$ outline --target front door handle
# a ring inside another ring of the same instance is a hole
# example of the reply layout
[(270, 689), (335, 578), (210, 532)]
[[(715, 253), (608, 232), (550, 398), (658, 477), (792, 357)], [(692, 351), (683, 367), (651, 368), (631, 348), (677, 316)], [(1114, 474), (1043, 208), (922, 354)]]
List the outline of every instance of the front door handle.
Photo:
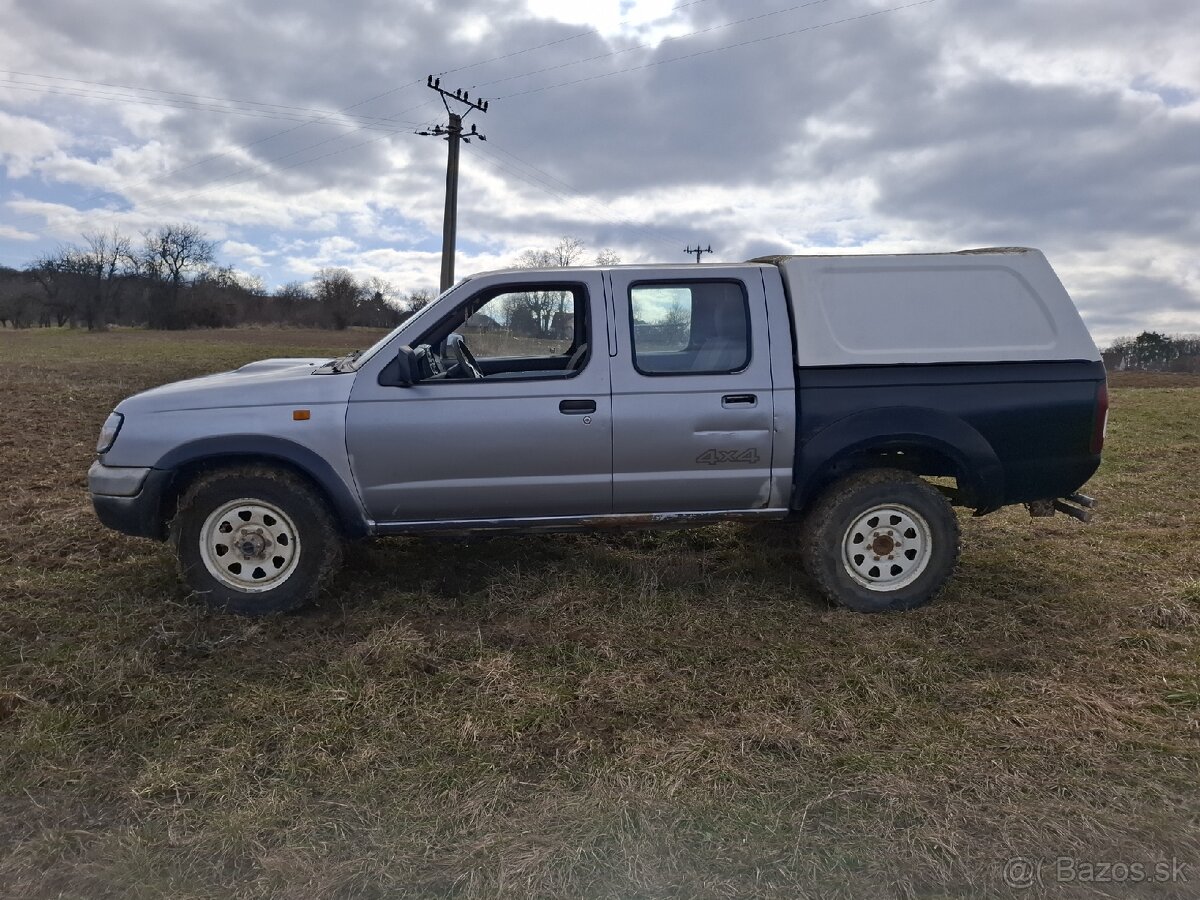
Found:
[(724, 408), (737, 407), (754, 407), (757, 403), (757, 397), (753, 394), (731, 394), (722, 396), (722, 405)]
[(576, 400), (564, 400), (560, 402), (559, 409), (561, 413), (569, 415), (582, 415), (595, 413), (597, 409), (596, 401), (592, 400), (578, 399)]

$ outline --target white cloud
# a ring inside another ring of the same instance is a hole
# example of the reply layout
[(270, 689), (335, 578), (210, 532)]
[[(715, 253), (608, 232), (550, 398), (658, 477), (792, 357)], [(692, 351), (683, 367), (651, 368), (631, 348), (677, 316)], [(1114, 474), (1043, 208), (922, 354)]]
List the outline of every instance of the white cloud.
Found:
[(263, 268), (267, 267), (267, 258), (276, 255), (274, 251), (265, 250), (251, 243), (227, 239), (221, 243), (221, 253), (234, 258), (241, 267)]
[(676, 4), (673, 0), (589, 0), (585, 2), (564, 2), (560, 0), (526, 0), (527, 7), (534, 16), (571, 24), (592, 26), (607, 36), (646, 30), (646, 26), (659, 25), (670, 16)]
[(55, 153), (70, 140), (58, 129), (27, 115), (16, 115), (0, 110), (0, 162), (5, 168), (9, 177), (21, 178), (33, 173), (37, 162)]
[(37, 240), (38, 235), (32, 232), (26, 231), (6, 225), (0, 225), (0, 238), (19, 241), (30, 241)]

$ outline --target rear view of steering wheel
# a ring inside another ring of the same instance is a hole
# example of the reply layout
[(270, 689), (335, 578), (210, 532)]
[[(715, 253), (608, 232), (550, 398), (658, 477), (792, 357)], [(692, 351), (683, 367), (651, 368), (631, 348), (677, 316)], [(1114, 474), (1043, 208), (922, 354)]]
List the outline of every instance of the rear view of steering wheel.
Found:
[(457, 333), (451, 333), (447, 339), (447, 343), (452, 351), (460, 368), (469, 374), (472, 379), (481, 379), (485, 377), (478, 365), (463, 336)]

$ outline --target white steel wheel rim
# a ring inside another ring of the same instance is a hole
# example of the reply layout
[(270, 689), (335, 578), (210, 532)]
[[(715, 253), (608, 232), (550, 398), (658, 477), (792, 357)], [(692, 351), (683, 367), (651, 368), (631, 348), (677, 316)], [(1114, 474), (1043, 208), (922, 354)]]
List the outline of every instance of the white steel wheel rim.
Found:
[(290, 517), (274, 504), (255, 499), (243, 498), (222, 504), (206, 518), (200, 530), (200, 555), (208, 572), (223, 586), (245, 593), (260, 593), (276, 588), (293, 574), (300, 560), (301, 548), (298, 530)]
[(842, 542), (842, 556), (845, 570), (856, 583), (869, 590), (880, 592), (896, 591), (913, 583), (927, 568), (931, 558), (933, 546), (931, 531), (925, 518), (910, 507), (899, 504), (884, 504), (872, 508), (857, 516), (846, 530)]

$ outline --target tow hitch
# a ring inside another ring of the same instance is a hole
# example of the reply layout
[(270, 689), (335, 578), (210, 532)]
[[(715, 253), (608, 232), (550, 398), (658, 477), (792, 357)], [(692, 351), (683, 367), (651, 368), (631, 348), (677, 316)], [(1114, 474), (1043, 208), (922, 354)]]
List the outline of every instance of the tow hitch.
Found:
[(1031, 517), (1052, 517), (1056, 511), (1063, 513), (1085, 523), (1091, 522), (1092, 511), (1096, 506), (1096, 499), (1080, 493), (1073, 493), (1065, 498), (1034, 501), (1027, 504)]

